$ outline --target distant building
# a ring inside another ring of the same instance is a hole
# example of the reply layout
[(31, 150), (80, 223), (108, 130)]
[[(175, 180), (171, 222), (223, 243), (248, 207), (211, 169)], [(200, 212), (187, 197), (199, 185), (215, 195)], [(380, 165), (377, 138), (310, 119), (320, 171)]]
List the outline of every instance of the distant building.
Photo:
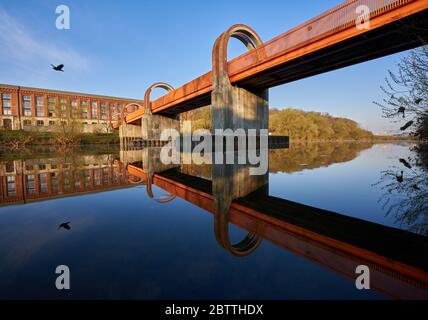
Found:
[(105, 132), (110, 130), (111, 119), (118, 114), (127, 106), (127, 111), (132, 112), (142, 106), (142, 101), (130, 99), (97, 95), (36, 88), (0, 84), (0, 129), (52, 131), (57, 124), (74, 122), (81, 124), (83, 132)]

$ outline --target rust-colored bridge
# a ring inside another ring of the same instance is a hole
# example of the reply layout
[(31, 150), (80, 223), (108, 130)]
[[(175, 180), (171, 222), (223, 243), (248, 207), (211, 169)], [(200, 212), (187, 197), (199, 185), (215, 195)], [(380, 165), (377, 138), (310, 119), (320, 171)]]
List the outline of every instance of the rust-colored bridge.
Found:
[[(151, 113), (171, 117), (180, 113), (212, 103), (213, 85), (219, 76), (217, 67), (223, 63), (226, 65), (225, 70), (231, 84), (253, 92), (340, 68), (419, 46), (428, 38), (428, 0), (350, 0), (269, 41), (263, 43), (253, 30), (241, 25), (234, 26), (219, 37), (213, 50), (213, 71), (205, 74), (176, 89), (169, 88), (167, 94), (152, 102), (145, 100), (145, 107), (126, 115), (123, 123), (140, 125), (146, 108), (150, 108)], [(227, 63), (227, 42), (230, 37), (234, 37), (244, 42), (250, 50)], [(363, 12), (360, 6), (366, 6), (369, 10), (369, 15), (358, 16)], [(369, 20), (369, 28), (362, 27)], [(145, 95), (146, 100), (149, 100), (149, 95)], [(120, 125), (116, 122), (115, 127)]]

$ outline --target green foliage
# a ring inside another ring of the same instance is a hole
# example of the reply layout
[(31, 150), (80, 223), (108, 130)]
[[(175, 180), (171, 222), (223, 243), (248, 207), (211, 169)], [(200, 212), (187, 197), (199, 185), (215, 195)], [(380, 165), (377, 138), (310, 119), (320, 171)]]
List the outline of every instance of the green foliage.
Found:
[(82, 145), (97, 144), (118, 144), (119, 142), (119, 138), (118, 133), (114, 132), (112, 133), (105, 133), (89, 134), (85, 134), (81, 135), (80, 140), (80, 144)]
[(181, 117), (181, 121), (191, 121), (192, 123), (192, 131), (203, 129), (211, 130), (211, 107), (209, 106), (205, 106), (207, 107), (204, 107), (189, 111), (185, 113), (183, 113)]
[(274, 135), (288, 135), (291, 139), (308, 141), (315, 140), (371, 140), (375, 136), (370, 132), (360, 128), (356, 122), (349, 119), (334, 117), (330, 115), (317, 112), (307, 112), (295, 109), (282, 109), (284, 110), (270, 109), (269, 130)]
[[(296, 109), (270, 109), (269, 114), (269, 130), (272, 135), (283, 135), (290, 136), (291, 139), (296, 140), (308, 141), (317, 140), (372, 140), (375, 136), (370, 132), (360, 128), (356, 122), (349, 119), (334, 117), (330, 115), (317, 112), (307, 112)], [(192, 130), (203, 129), (211, 130), (211, 111), (210, 106), (190, 111), (181, 120), (192, 120)]]

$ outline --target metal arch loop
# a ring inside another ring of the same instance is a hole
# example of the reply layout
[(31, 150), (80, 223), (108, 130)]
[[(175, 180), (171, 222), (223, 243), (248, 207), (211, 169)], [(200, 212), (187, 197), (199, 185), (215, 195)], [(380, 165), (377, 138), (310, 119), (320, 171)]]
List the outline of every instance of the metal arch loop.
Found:
[(153, 84), (146, 90), (146, 91), (144, 95), (144, 104), (145, 112), (147, 112), (151, 113), (151, 104), (150, 97), (152, 90), (156, 88), (160, 88), (164, 89), (168, 92), (170, 92), (174, 90), (174, 88), (170, 85), (166, 83), (162, 82), (158, 82)]
[(173, 201), (176, 197), (176, 195), (169, 193), (171, 194), (165, 194), (161, 195), (156, 198), (154, 198), (155, 201), (159, 203), (167, 203)]
[(126, 115), (128, 114), (127, 109), (132, 106), (137, 106), (139, 110), (140, 109), (144, 107), (139, 104), (134, 102), (132, 102), (126, 105), (122, 108), (121, 116), (121, 120), (122, 124), (124, 124)]
[(220, 244), (221, 246), (232, 254), (239, 257), (243, 257), (248, 255), (255, 251), (258, 248), (262, 241), (262, 238), (259, 237), (256, 232), (248, 232), (244, 239), (235, 244), (231, 244), (229, 233), (230, 213), (230, 209), (231, 201), (216, 199), (215, 201), (214, 224), (214, 230), (216, 239)]
[(237, 256), (245, 256), (250, 254), (257, 249), (260, 244), (262, 240), (256, 233), (251, 232), (250, 231), (245, 238), (236, 244), (230, 244), (229, 249), (229, 251), (233, 254)]
[(153, 180), (153, 175), (148, 174), (147, 179), (146, 188), (146, 192), (149, 198), (150, 198), (154, 200), (159, 203), (167, 203), (173, 201), (176, 197), (177, 196), (171, 193), (162, 195), (156, 198), (154, 196), (152, 188)]
[[(133, 176), (129, 177), (128, 178), (128, 183), (134, 184), (138, 185), (137, 184), (145, 185), (146, 183), (146, 181), (142, 178), (137, 177)], [(134, 177), (138, 179), (138, 180), (135, 181), (131, 178)]]
[(243, 43), (247, 48), (249, 50), (255, 49), (263, 44), (261, 37), (250, 27), (243, 24), (234, 25), (224, 32), (217, 38), (213, 48), (212, 56), (213, 74), (213, 86), (215, 91), (216, 86), (221, 86), (222, 82), (226, 82), (230, 83), (228, 72), (228, 63), (227, 52), (229, 40), (231, 37), (237, 39)]

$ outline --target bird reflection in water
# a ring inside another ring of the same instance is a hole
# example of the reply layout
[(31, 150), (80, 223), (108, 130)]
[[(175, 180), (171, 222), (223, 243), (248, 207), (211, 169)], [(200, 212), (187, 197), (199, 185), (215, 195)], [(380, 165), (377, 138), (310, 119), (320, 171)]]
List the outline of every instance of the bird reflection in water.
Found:
[(381, 172), (381, 177), (375, 185), (380, 185), (384, 193), (380, 197), (379, 202), (382, 204), (387, 216), (394, 215), (396, 223), (406, 227), (407, 230), (422, 235), (428, 235), (428, 153), (428, 147), (425, 145), (419, 145), (411, 148), (415, 155), (407, 159), (398, 159), (399, 163)]
[(69, 230), (71, 229), (70, 224), (72, 222), (64, 222), (66, 223), (61, 223), (58, 228), (58, 229), (62, 229)]

